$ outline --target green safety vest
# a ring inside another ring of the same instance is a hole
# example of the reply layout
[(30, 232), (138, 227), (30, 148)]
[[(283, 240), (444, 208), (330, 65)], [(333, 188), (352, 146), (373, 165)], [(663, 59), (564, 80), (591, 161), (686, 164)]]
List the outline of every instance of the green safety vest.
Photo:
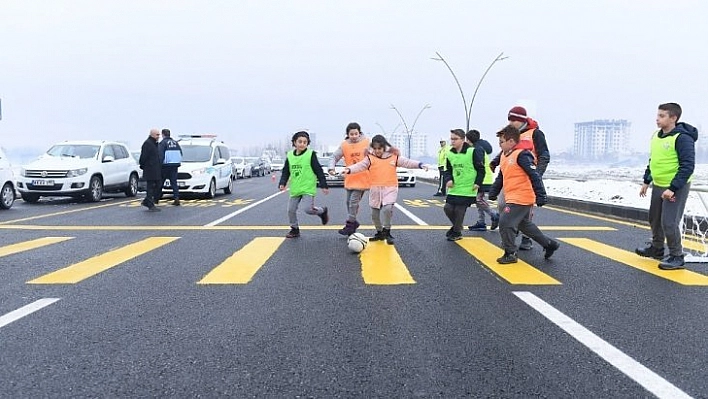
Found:
[(314, 196), (316, 193), (317, 179), (316, 175), (311, 166), (313, 151), (308, 148), (303, 154), (296, 156), (293, 150), (287, 153), (287, 158), (290, 170), (290, 197), (296, 197), (304, 195), (310, 195)]
[(485, 177), (484, 176), (483, 183), (485, 185), (489, 185), (493, 184), (494, 180), (494, 176), (490, 166), (491, 162), (491, 157), (488, 155), (485, 150), (484, 155)]
[(446, 157), (450, 149), (450, 146), (446, 145), (445, 146), (440, 148), (438, 152), (438, 167), (441, 167), (446, 168), (446, 162), (447, 158)]
[(450, 163), (452, 167), (452, 172), (454, 183), (453, 187), (447, 191), (448, 195), (452, 195), (470, 197), (476, 197), (477, 191), (474, 187), (474, 185), (477, 173), (473, 165), (473, 147), (469, 147), (466, 153), (456, 153), (451, 150), (447, 152), (447, 159)]
[[(679, 133), (661, 138), (659, 136), (660, 131), (656, 131), (652, 137), (650, 151), (650, 160), (649, 165), (652, 179), (655, 186), (662, 187), (669, 187), (678, 170), (679, 166), (678, 155), (675, 148), (675, 143)], [(693, 176), (688, 179), (689, 183)]]

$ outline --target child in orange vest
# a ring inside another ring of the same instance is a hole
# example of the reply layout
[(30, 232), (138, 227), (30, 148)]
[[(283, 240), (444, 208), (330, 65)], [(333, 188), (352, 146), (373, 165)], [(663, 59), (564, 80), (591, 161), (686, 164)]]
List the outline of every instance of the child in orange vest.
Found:
[[(344, 174), (357, 173), (369, 170), (371, 182), (369, 197), (369, 203), (372, 210), (372, 220), (377, 231), (370, 241), (378, 241), (385, 240), (388, 245), (394, 245), (394, 238), (391, 234), (391, 223), (393, 208), (397, 200), (398, 188), (398, 180), (396, 172), (396, 167), (428, 169), (423, 163), (400, 156), (398, 149), (392, 147), (382, 135), (377, 135), (372, 138), (369, 151), (361, 161), (344, 169)], [(383, 210), (383, 221), (380, 217)]]
[(545, 251), (544, 259), (549, 259), (560, 246), (559, 242), (544, 235), (531, 220), (531, 210), (534, 204), (540, 207), (546, 204), (547, 200), (544, 184), (537, 171), (533, 155), (525, 144), (520, 141), (520, 131), (512, 125), (508, 125), (497, 133), (502, 151), (499, 164), (499, 173), (489, 193), (489, 200), (495, 200), (503, 187), (505, 198), (505, 205), (501, 212), (499, 222), (499, 230), (504, 251), (504, 255), (496, 260), (501, 264), (509, 264), (518, 262), (515, 240), (518, 229), (543, 247)]

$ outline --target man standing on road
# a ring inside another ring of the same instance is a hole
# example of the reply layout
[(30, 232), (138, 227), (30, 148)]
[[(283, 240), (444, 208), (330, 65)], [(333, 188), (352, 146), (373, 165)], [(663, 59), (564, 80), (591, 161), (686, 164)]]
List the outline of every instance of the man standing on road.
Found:
[(155, 206), (162, 183), (162, 170), (158, 146), (158, 140), (160, 133), (159, 129), (153, 128), (150, 132), (149, 136), (142, 145), (139, 161), (140, 168), (143, 170), (143, 177), (146, 182), (146, 196), (142, 203), (143, 206), (147, 207), (149, 211), (161, 211)]
[(433, 196), (446, 196), (446, 189), (445, 173), (447, 161), (447, 154), (450, 149), (451, 148), (447, 145), (447, 141), (444, 137), (440, 137), (440, 148), (438, 152), (438, 162), (437, 162), (439, 173), (439, 182), (438, 191)]
[(158, 147), (162, 166), (162, 181), (169, 179), (173, 194), (173, 205), (178, 206), (180, 205), (179, 194), (179, 189), (177, 181), (178, 169), (181, 164), (182, 156), (182, 151), (179, 143), (170, 137), (171, 133), (169, 129), (162, 129), (162, 136), (163, 138)]

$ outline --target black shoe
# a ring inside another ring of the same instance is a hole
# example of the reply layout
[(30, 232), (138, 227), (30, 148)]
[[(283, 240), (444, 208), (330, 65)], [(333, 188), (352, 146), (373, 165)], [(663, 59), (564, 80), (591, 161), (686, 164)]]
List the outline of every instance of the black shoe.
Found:
[(523, 236), (522, 235), (521, 244), (519, 245), (519, 249), (522, 250), (531, 250), (533, 242), (532, 241), (529, 237)]
[(357, 228), (359, 227), (359, 223), (356, 221), (352, 222), (348, 220), (347, 220), (344, 227), (338, 231), (339, 234), (349, 236), (354, 233), (355, 233)]
[(181, 204), (180, 205), (180, 201), (179, 199), (175, 199), (172, 204), (172, 205), (176, 206), (180, 206)]
[(560, 246), (560, 242), (559, 242), (555, 240), (551, 239), (549, 244), (548, 246), (544, 248), (545, 253), (544, 257), (545, 259), (549, 259)]
[(390, 229), (385, 228), (382, 230), (382, 234), (386, 235), (385, 236), (386, 243), (389, 245), (393, 245), (394, 243), (394, 238), (391, 234)]
[(664, 248), (658, 248), (650, 245), (643, 248), (639, 248), (635, 249), (635, 253), (643, 257), (653, 258), (661, 261), (664, 257)]
[(454, 234), (453, 228), (451, 227), (446, 233), (445, 235), (446, 237), (450, 237), (453, 233)]
[(461, 233), (457, 233), (453, 231), (447, 238), (448, 241), (457, 241), (462, 239), (462, 235)]
[(499, 219), (500, 217), (498, 212), (495, 212), (491, 217), (491, 223), (490, 230), (496, 230), (499, 224)]
[(300, 232), (299, 228), (291, 228), (291, 229), (287, 235), (286, 234), (286, 238), (296, 238), (300, 236)]
[(482, 221), (478, 221), (475, 225), (468, 226), (468, 229), (471, 231), (486, 231), (487, 229), (486, 223)]
[(518, 258), (515, 252), (509, 253), (505, 252), (504, 255), (496, 260), (498, 264), (507, 264), (516, 263), (518, 262)]
[(377, 231), (374, 236), (369, 239), (369, 241), (381, 241), (386, 239), (386, 237), (383, 232), (384, 231)]
[(326, 225), (328, 223), (329, 219), (328, 212), (328, 208), (324, 206), (323, 211), (319, 216), (321, 218), (322, 224), (322, 225)]
[(677, 270), (684, 269), (685, 262), (683, 256), (678, 256), (670, 255), (659, 264), (659, 269), (664, 270)]

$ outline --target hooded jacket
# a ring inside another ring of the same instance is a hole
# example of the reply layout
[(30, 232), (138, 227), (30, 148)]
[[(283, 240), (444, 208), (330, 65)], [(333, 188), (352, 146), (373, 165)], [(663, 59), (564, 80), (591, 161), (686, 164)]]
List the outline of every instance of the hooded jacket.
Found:
[[(678, 169), (668, 188), (674, 192), (684, 187), (691, 177), (694, 171), (695, 165), (695, 143), (698, 138), (698, 130), (689, 124), (680, 121), (671, 132), (665, 133), (660, 130), (657, 135), (661, 139), (671, 136), (677, 135), (675, 142), (675, 148), (678, 158)], [(650, 165), (647, 165), (644, 175), (643, 180), (645, 184), (651, 183), (653, 179), (651, 173)]]

